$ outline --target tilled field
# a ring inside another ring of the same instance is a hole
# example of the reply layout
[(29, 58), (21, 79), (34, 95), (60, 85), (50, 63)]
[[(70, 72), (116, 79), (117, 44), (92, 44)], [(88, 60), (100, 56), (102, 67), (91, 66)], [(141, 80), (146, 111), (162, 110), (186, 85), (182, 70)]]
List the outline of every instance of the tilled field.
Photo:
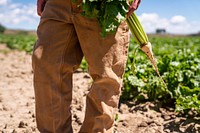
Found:
[[(0, 133), (31, 133), (38, 132), (36, 127), (35, 118), (34, 103), (35, 105), (34, 92), (32, 82), (32, 77), (31, 56), (23, 52), (16, 51), (8, 49), (5, 45), (0, 44)], [(116, 121), (115, 128), (116, 133), (200, 133), (200, 122), (197, 118), (185, 117), (177, 116), (172, 108), (165, 109), (161, 108), (161, 103), (151, 102), (142, 103), (128, 102), (122, 102), (119, 106), (118, 120)], [(83, 121), (84, 116), (85, 104), (85, 98), (91, 85), (92, 81), (89, 75), (85, 73), (79, 71), (74, 74), (74, 81), (72, 109), (73, 119), (73, 125), (74, 133), (78, 133), (78, 131)]]

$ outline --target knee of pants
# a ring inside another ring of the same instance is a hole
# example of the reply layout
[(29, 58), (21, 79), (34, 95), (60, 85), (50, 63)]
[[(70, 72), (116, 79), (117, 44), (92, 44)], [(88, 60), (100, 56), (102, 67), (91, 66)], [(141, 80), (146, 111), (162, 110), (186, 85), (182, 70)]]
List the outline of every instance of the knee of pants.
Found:
[(35, 47), (33, 51), (32, 58), (32, 67), (34, 72), (37, 70), (35, 69), (39, 67), (40, 68), (44, 68), (46, 65), (46, 67), (50, 65), (51, 63), (47, 60), (49, 60), (49, 58), (47, 54), (45, 55), (44, 51), (45, 51), (43, 47), (41, 46), (36, 47), (34, 46)]
[(95, 83), (95, 81), (100, 79), (105, 82), (110, 80), (111, 81), (114, 83), (115, 81), (115, 83), (120, 85), (121, 83), (122, 85), (122, 78), (124, 71), (124, 66), (125, 68), (124, 64), (119, 64), (121, 65), (117, 64), (119, 65), (115, 65), (107, 67), (103, 66), (105, 67), (99, 67), (99, 69), (90, 69), (89, 67), (89, 72), (94, 81)]
[(36, 68), (36, 64), (38, 64), (41, 60), (42, 54), (42, 48), (40, 48), (41, 50), (37, 50), (36, 52), (36, 42), (33, 49), (32, 58), (32, 67), (34, 72)]
[(34, 72), (37, 68), (47, 70), (50, 72), (57, 71), (60, 73), (62, 67), (64, 68), (65, 66), (65, 71), (71, 72), (73, 71), (73, 67), (76, 65), (71, 62), (65, 62), (64, 59), (63, 51), (55, 50), (50, 47), (46, 47), (46, 46), (39, 45), (33, 50), (32, 59), (32, 65)]

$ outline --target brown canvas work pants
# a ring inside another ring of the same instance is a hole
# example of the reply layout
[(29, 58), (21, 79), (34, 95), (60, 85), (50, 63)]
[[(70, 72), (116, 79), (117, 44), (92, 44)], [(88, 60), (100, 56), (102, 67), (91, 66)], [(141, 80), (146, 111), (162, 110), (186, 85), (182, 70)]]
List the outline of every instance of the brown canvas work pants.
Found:
[(127, 58), (128, 46), (128, 28), (126, 23), (121, 24), (115, 34), (109, 34), (106, 38), (102, 38), (100, 33), (101, 29), (96, 19), (91, 19), (84, 17), (80, 14), (80, 9), (70, 0), (47, 0), (44, 10), (42, 14), (40, 23), (37, 30), (38, 38), (33, 52), (32, 59), (34, 74), (34, 83), (36, 106), (36, 120), (39, 131), (43, 133), (72, 133), (70, 106), (72, 99), (72, 77), (73, 73), (79, 66), (84, 55), (88, 63), (90, 76), (93, 78), (93, 83), (86, 99), (86, 111), (84, 121), (79, 133), (112, 133), (113, 129), (114, 119), (118, 104), (122, 85), (122, 78)]

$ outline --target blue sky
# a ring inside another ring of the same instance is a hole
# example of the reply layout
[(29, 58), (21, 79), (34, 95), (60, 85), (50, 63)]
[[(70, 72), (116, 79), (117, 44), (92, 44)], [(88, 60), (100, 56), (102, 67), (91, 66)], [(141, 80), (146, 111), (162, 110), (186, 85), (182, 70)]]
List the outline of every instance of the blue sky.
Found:
[(200, 13), (199, 15), (200, 9), (200, 0), (142, 0), (141, 5), (138, 10), (137, 12), (140, 14), (144, 12), (148, 12), (150, 13), (154, 12), (158, 14), (163, 17), (169, 18), (175, 15), (181, 15), (186, 17), (187, 19), (200, 21)]
[[(158, 28), (163, 28), (167, 30), (167, 32), (172, 33), (182, 34), (195, 33), (200, 31), (200, 0), (142, 0), (141, 4), (139, 8), (136, 12), (144, 28), (147, 33), (153, 33)], [(8, 28), (17, 29), (36, 30), (39, 20), (39, 18), (36, 13), (36, 1), (38, 0), (0, 0), (0, 23), (2, 24)]]

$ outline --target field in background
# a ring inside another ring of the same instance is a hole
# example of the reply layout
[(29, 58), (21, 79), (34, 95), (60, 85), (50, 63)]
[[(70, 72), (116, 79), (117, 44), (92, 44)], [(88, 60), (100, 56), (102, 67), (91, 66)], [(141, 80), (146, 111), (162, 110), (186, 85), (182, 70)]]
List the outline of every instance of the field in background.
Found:
[[(179, 36), (165, 35), (160, 36), (156, 35), (150, 35), (150, 40), (153, 46), (153, 50), (155, 55), (158, 60), (158, 65), (160, 73), (167, 85), (167, 88), (165, 88), (161, 81), (157, 76), (155, 72), (150, 63), (144, 54), (138, 49), (135, 57), (134, 55), (134, 51), (136, 47), (136, 44), (132, 38), (129, 49), (129, 56), (127, 64), (126, 71), (124, 77), (124, 85), (122, 95), (122, 100), (154, 101), (160, 100), (166, 105), (170, 105), (178, 111), (183, 113), (187, 113), (192, 110), (192, 111), (195, 116), (200, 114), (200, 49), (200, 37)], [(36, 40), (36, 35), (34, 32), (16, 31), (7, 31), (6, 34), (0, 34), (0, 43), (5, 44), (12, 49), (16, 49), (30, 53)], [(87, 64), (85, 60), (82, 61), (81, 68), (83, 71), (87, 71)], [(134, 66), (134, 71), (132, 70), (133, 66)], [(134, 65), (132, 63), (134, 60)]]
[(153, 51), (157, 59), (157, 63), (160, 73), (166, 84), (167, 89), (158, 77), (147, 58), (139, 49), (136, 55), (134, 54), (134, 50), (136, 46), (133, 39), (130, 46), (129, 56), (126, 71), (124, 77), (124, 89), (122, 95), (122, 99), (133, 99), (141, 101), (154, 101), (158, 100), (164, 102), (162, 103), (168, 106), (171, 106), (176, 109), (176, 111), (186, 114), (191, 113), (195, 115), (200, 115), (200, 37), (180, 36), (158, 36), (154, 36), (150, 36), (150, 41), (153, 46)]

